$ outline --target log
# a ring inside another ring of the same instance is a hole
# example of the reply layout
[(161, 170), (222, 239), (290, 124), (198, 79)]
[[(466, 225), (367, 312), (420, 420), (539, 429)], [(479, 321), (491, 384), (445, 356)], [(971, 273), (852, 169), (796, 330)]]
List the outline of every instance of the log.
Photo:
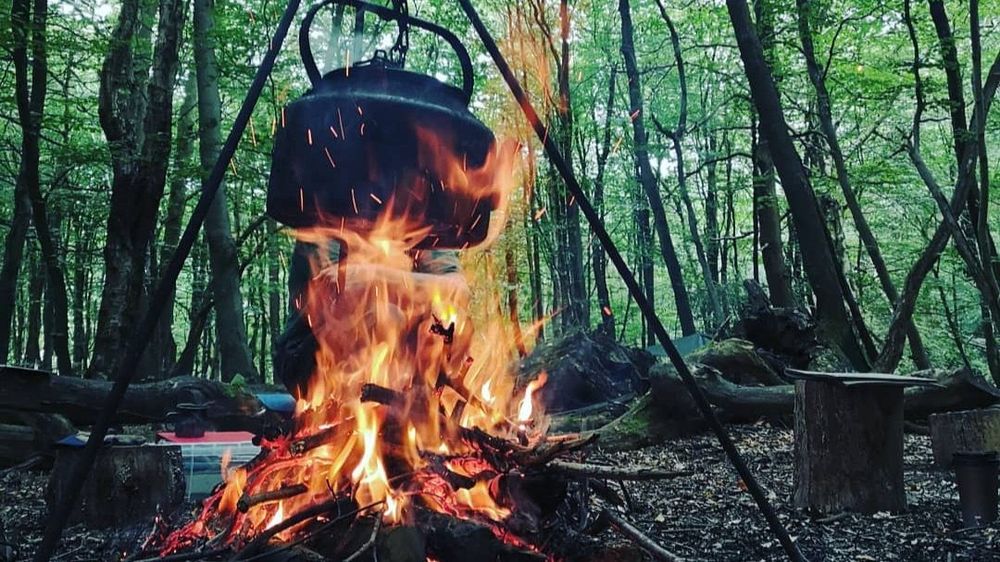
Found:
[(902, 386), (876, 385), (846, 386), (837, 382), (813, 380), (800, 380), (795, 383), (795, 485), (794, 504), (816, 513), (834, 513), (844, 511), (871, 513), (883, 511), (898, 512), (905, 510), (906, 500), (903, 478), (903, 390)]
[(55, 454), (53, 448), (56, 441), (76, 432), (74, 426), (62, 416), (53, 414), (0, 410), (0, 467), (16, 465), (34, 457), (42, 457), (43, 462), (50, 463)]
[(646, 374), (654, 362), (653, 356), (644, 350), (627, 348), (599, 332), (589, 333), (574, 332), (560, 338), (544, 342), (535, 348), (520, 364), (518, 376), (519, 384), (524, 385), (538, 377), (541, 372), (547, 373), (547, 383), (540, 389), (540, 397), (550, 413), (573, 410), (601, 403), (630, 394), (639, 395), (647, 390)]
[[(114, 446), (101, 449), (90, 474), (83, 486), (77, 504), (70, 518), (71, 523), (82, 522), (90, 528), (122, 527), (150, 518), (158, 513), (169, 513), (183, 502), (185, 494), (185, 481), (180, 446)], [(59, 449), (46, 491), (46, 501), (49, 511), (64, 501), (67, 486), (77, 486), (78, 482), (70, 482), (68, 475), (82, 454), (82, 448), (63, 447)]]
[[(263, 406), (252, 394), (235, 392), (233, 388), (216, 381), (185, 376), (152, 383), (133, 384), (129, 388), (115, 417), (116, 423), (137, 424), (164, 421), (169, 413), (180, 403), (211, 403), (206, 416), (217, 429), (258, 431), (264, 426), (278, 423), (277, 415), (263, 414)], [(0, 365), (0, 409), (60, 414), (76, 425), (90, 425), (94, 423), (112, 387), (111, 381), (67, 377), (36, 370)]]
[[(904, 411), (907, 419), (923, 419), (932, 413), (983, 407), (1000, 403), (1000, 391), (979, 374), (965, 369), (952, 371), (940, 371), (932, 373), (914, 373), (914, 375), (932, 374), (941, 386), (907, 388), (904, 392)], [(764, 387), (754, 387), (734, 384), (703, 366), (694, 365), (694, 372), (710, 402), (730, 415), (745, 416), (788, 415), (793, 412), (795, 391), (793, 385), (784, 385)]]
[(1000, 408), (982, 409), (936, 414), (929, 416), (929, 425), (935, 465), (941, 468), (951, 468), (953, 453), (960, 452), (979, 452), (1000, 451)]

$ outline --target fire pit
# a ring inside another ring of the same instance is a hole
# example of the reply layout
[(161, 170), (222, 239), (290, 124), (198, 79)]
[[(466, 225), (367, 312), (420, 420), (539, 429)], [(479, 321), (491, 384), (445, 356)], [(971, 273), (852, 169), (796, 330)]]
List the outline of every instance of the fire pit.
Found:
[[(225, 479), (191, 522), (160, 531), (148, 545), (161, 556), (223, 550), (237, 559), (256, 559), (264, 550), (306, 544), (335, 559), (402, 540), (407, 560), (544, 559), (532, 542), (544, 515), (551, 513), (565, 492), (565, 477), (544, 468), (550, 461), (591, 441), (580, 437), (546, 438), (547, 421), (535, 393), (545, 383), (544, 375), (517, 389), (512, 369), (516, 358), (513, 334), (503, 317), (479, 318), (470, 310), (471, 289), (462, 274), (435, 275), (412, 271), (425, 248), (465, 247), (487, 243), (502, 221), (504, 204), (513, 185), (514, 143), (501, 143), (464, 108), (471, 94), (468, 56), (452, 34), (431, 24), (360, 3), (365, 9), (443, 34), (458, 52), (466, 74), (465, 92), (432, 79), (369, 62), (357, 68), (340, 69), (319, 80), (306, 41), (302, 52), (315, 83), (312, 91), (286, 109), (276, 139), (268, 211), (294, 228), (297, 239), (322, 247), (335, 243), (341, 247), (339, 263), (314, 262), (308, 286), (294, 304), (307, 323), (316, 347), (308, 349), (316, 366), (298, 392), (293, 423), (260, 437), (261, 453), (242, 468), (223, 468)], [(314, 6), (302, 24), (304, 39), (316, 10), (327, 3)], [(423, 85), (404, 100), (400, 92), (416, 84)]]

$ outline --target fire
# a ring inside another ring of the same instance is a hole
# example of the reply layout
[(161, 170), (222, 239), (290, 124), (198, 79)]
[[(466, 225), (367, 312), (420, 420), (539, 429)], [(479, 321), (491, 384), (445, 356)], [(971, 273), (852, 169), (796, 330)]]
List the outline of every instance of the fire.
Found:
[[(513, 330), (495, 308), (473, 306), (473, 296), (485, 279), (471, 283), (460, 273), (435, 274), (414, 272), (414, 264), (435, 257), (415, 248), (429, 230), (406, 213), (387, 214), (372, 225), (332, 216), (324, 227), (294, 232), (297, 238), (326, 248), (335, 239), (348, 250), (344, 268), (318, 257), (313, 265), (313, 276), (304, 297), (295, 303), (316, 339), (315, 367), (306, 390), (296, 397), (294, 431), (262, 444), (264, 453), (247, 466), (227, 471), (227, 478), (196, 521), (167, 538), (164, 554), (203, 540), (237, 547), (296, 513), (332, 498), (352, 498), (356, 506), (377, 505), (385, 524), (408, 523), (417, 509), (429, 509), (490, 524), (500, 523), (510, 516), (512, 506), (499, 490), (507, 468), (501, 455), (487, 453), (479, 441), (497, 438), (521, 445), (542, 439), (545, 423), (536, 392), (546, 382), (543, 375), (519, 390), (513, 372), (517, 357)], [(494, 240), (503, 227), (517, 146), (499, 142), (481, 168), (470, 168), (463, 157), (445, 153), (441, 143), (423, 131), (425, 158), (439, 169), (448, 164), (441, 188), (469, 192), (479, 189), (496, 203), (487, 240)], [(385, 209), (399, 209), (397, 202), (388, 200)], [(402, 193), (414, 186), (399, 185), (395, 193)], [(294, 537), (294, 528), (280, 536)]]

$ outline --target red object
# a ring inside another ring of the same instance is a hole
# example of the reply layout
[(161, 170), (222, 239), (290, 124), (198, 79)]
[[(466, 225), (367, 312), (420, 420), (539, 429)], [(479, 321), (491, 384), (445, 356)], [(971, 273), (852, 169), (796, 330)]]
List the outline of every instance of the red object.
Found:
[(254, 433), (243, 431), (206, 431), (202, 437), (177, 437), (174, 432), (157, 432), (158, 439), (172, 443), (184, 444), (189, 443), (236, 443), (249, 442), (254, 438)]

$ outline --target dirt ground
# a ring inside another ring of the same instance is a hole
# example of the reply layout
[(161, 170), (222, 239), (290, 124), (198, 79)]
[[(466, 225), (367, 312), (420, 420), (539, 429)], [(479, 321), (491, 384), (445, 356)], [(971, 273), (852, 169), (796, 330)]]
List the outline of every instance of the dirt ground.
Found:
[[(1000, 524), (981, 529), (962, 531), (958, 508), (958, 498), (952, 473), (933, 469), (928, 437), (907, 434), (905, 446), (905, 477), (909, 510), (903, 514), (841, 515), (816, 519), (789, 507), (793, 488), (792, 465), (792, 434), (790, 429), (761, 424), (731, 427), (735, 440), (763, 486), (768, 490), (780, 516), (808, 559), (814, 562), (857, 561), (1000, 561)], [(671, 552), (691, 561), (748, 561), (785, 559), (779, 543), (770, 532), (752, 500), (712, 435), (702, 435), (628, 453), (592, 453), (588, 461), (627, 465), (645, 465), (692, 471), (694, 475), (664, 482), (640, 482), (628, 484), (623, 495), (629, 505), (619, 513)], [(45, 472), (19, 471), (0, 475), (0, 562), (29, 559), (44, 526), (44, 490), (47, 476)], [(122, 544), (137, 540), (141, 527), (117, 533), (89, 532), (78, 526), (68, 529), (59, 552), (59, 560), (70, 562), (120, 560)], [(621, 544), (621, 538), (613, 530), (604, 530), (594, 542)]]

